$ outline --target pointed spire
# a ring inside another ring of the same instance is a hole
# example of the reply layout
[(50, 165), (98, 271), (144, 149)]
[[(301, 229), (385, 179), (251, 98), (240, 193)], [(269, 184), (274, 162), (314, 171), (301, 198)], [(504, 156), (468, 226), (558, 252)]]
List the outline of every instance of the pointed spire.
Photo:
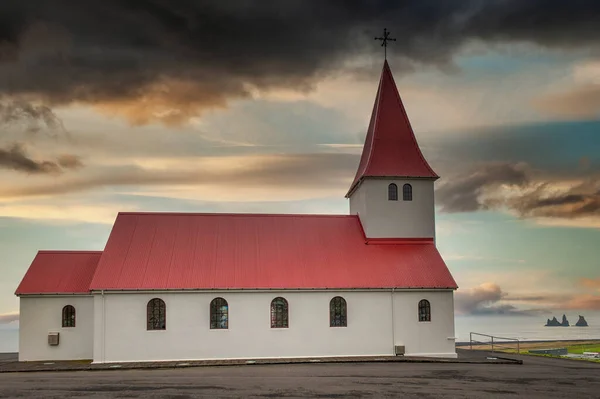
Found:
[(365, 177), (425, 178), (434, 179), (440, 178), (429, 165), (422, 154), (417, 142), (388, 64), (387, 59), (384, 64), (359, 166), (354, 181), (345, 197), (349, 197)]

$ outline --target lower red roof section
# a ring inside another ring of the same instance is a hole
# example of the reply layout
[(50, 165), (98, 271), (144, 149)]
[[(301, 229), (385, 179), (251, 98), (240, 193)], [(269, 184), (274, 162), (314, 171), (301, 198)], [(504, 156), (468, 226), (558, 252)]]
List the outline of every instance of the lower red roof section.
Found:
[(35, 294), (55, 294), (64, 293), (69, 294), (88, 293), (90, 284), (102, 253), (101, 251), (39, 251), (22, 280), (15, 293), (16, 295)]
[(377, 241), (366, 243), (358, 217), (353, 215), (289, 215), (219, 214), (140, 213), (119, 213), (90, 286), (91, 290), (274, 289), (302, 289), (403, 288), (457, 288), (456, 284), (433, 242), (429, 240), (400, 240), (392, 243), (388, 238), (378, 246)]

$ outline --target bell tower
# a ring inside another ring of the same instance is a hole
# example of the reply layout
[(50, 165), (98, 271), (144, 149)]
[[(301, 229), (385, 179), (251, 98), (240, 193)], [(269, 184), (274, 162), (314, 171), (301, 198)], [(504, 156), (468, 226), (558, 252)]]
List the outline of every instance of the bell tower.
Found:
[(439, 177), (429, 165), (420, 150), (388, 64), (386, 59), (383, 67), (359, 166), (354, 179), (346, 196), (350, 201), (350, 214), (358, 214), (367, 238), (408, 238), (435, 239), (434, 183)]

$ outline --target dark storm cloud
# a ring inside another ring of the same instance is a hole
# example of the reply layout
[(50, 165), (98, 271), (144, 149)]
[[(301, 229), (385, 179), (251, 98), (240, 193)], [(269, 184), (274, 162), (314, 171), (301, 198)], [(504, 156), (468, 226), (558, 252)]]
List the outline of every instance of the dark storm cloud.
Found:
[[(531, 169), (526, 164), (498, 163), (478, 166), (475, 170), (466, 173), (462, 176), (451, 177), (441, 184), (436, 191), (436, 201), (442, 212), (452, 213), (505, 208), (514, 211), (524, 218), (540, 217), (561, 218), (578, 218), (592, 216), (600, 216), (600, 176), (593, 176), (568, 189), (557, 190), (555, 186), (560, 181), (542, 177), (536, 177)], [(509, 197), (504, 197), (498, 190), (500, 186), (511, 187), (518, 189), (517, 193)], [(572, 175), (569, 179), (577, 179), (577, 175)]]
[(59, 157), (57, 161), (51, 161), (45, 160), (41, 161), (37, 161), (28, 156), (24, 146), (19, 143), (15, 143), (6, 148), (0, 148), (0, 168), (12, 170), (25, 173), (36, 174), (57, 174), (62, 173), (63, 169), (75, 169), (84, 165), (77, 156), (66, 154)]
[(120, 113), (136, 124), (159, 120), (166, 123), (178, 123), (198, 114), (203, 108), (226, 105), (228, 99), (248, 96), (251, 88), (265, 89), (282, 87), (307, 90), (317, 78), (341, 67), (344, 61), (358, 54), (375, 54), (380, 57), (381, 48), (373, 39), (386, 26), (397, 39), (389, 52), (396, 69), (413, 67), (422, 64), (445, 66), (460, 47), (474, 38), (490, 42), (521, 41), (559, 48), (595, 47), (598, 43), (597, 27), (599, 22), (600, 3), (593, 1), (521, 0), (475, 0), (447, 1), (421, 0), (325, 2), (313, 0), (247, 2), (243, 1), (147, 1), (3, 0), (0, 4), (0, 94), (34, 97), (55, 104), (79, 102), (101, 105), (107, 112)]
[(600, 189), (597, 189), (593, 186), (600, 186), (600, 179), (598, 181), (592, 184), (583, 184), (570, 190), (563, 194), (554, 195), (550, 197), (545, 196), (540, 198), (536, 191), (513, 200), (509, 201), (509, 205), (519, 212), (522, 217), (543, 217), (574, 218), (590, 216), (600, 216)]
[(441, 207), (441, 211), (446, 212), (467, 212), (474, 211), (486, 208), (486, 204), (481, 201), (481, 196), (486, 189), (504, 184), (520, 186), (525, 185), (528, 181), (523, 165), (519, 165), (503, 163), (496, 163), (498, 164), (485, 165), (472, 172), (466, 176), (449, 179), (447, 183), (440, 186), (436, 191), (436, 198)]

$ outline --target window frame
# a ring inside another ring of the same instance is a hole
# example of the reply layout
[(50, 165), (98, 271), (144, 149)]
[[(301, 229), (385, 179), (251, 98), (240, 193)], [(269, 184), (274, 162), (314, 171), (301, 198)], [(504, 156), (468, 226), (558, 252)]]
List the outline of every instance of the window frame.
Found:
[(62, 328), (75, 328), (76, 326), (76, 310), (74, 306), (69, 304), (63, 307), (62, 312)]
[[(278, 328), (276, 329), (285, 328), (289, 328), (289, 303), (285, 298), (281, 297), (276, 297), (271, 301), (270, 308), (270, 320), (271, 328)], [(283, 307), (280, 309), (277, 307), (279, 306)], [(275, 303), (277, 302), (283, 302), (281, 303)]]
[[(330, 299), (329, 306), (329, 317), (330, 327), (347, 327), (347, 301), (342, 296), (336, 296)], [(336, 311), (339, 308), (339, 316)]]
[(413, 199), (413, 194), (412, 185), (408, 183), (405, 183), (402, 188), (403, 197), (403, 201), (412, 201)]
[(397, 184), (393, 183), (390, 183), (388, 186), (388, 201), (398, 201), (398, 188)]
[[(221, 297), (217, 297), (212, 299), (209, 306), (209, 322), (211, 330), (227, 330), (229, 326), (229, 306), (227, 300)], [(223, 321), (223, 315), (224, 317), (224, 324)]]
[[(166, 305), (165, 301), (160, 298), (152, 298), (147, 302), (146, 323), (146, 331), (162, 331), (166, 330)], [(159, 320), (157, 324), (153, 319), (156, 316), (157, 311)], [(162, 318), (162, 324), (161, 321), (161, 316)]]
[(418, 314), (419, 322), (431, 322), (431, 306), (430, 301), (426, 299), (423, 299), (419, 301), (418, 308)]

